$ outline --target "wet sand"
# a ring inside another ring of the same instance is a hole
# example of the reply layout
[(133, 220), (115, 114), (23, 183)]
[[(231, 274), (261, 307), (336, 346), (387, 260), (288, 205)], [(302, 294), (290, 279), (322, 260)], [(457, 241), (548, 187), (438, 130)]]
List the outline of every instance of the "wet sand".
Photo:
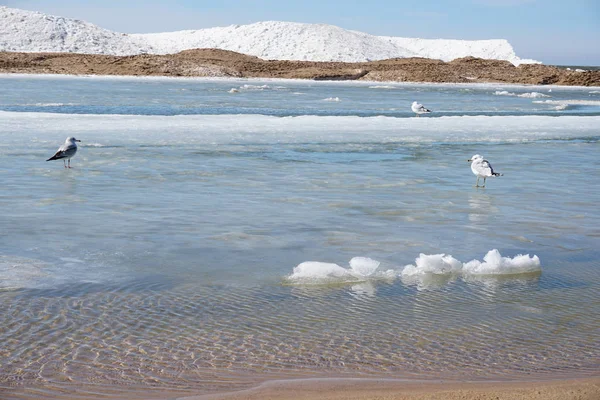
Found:
[(289, 400), (417, 400), (573, 400), (600, 400), (600, 377), (593, 378), (554, 381), (522, 382), (408, 382), (389, 380), (344, 380), (314, 379), (294, 381), (278, 381), (268, 382), (253, 389), (223, 394), (185, 397), (178, 398), (186, 400)]
[(104, 386), (61, 385), (50, 390), (40, 387), (22, 387), (16, 390), (0, 390), (0, 398), (4, 400), (15, 399), (27, 400), (31, 399), (92, 400), (100, 399), (125, 400), (168, 400), (338, 400), (596, 400), (600, 399), (600, 377), (534, 381), (429, 381), (381, 379), (357, 379), (335, 378), (284, 380), (268, 381), (256, 387), (248, 389), (207, 394), (189, 388), (169, 389), (137, 387)]

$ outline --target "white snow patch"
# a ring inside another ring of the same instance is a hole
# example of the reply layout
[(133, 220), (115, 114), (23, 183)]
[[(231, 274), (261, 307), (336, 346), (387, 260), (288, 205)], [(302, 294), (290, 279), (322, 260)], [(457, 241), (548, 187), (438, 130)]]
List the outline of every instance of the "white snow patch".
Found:
[(520, 93), (509, 92), (505, 90), (501, 90), (503, 91), (496, 91), (495, 90), (494, 95), (503, 96), (513, 96), (525, 98), (539, 98), (550, 97), (552, 96), (548, 95), (538, 92)]
[(533, 103), (542, 104), (553, 104), (559, 106), (579, 105), (588, 106), (600, 106), (600, 100), (585, 100), (573, 99), (571, 100), (553, 100), (537, 101), (533, 101)]
[(380, 36), (344, 29), (333, 25), (272, 21), (264, 21), (251, 24), (161, 33), (127, 34), (110, 31), (84, 21), (48, 15), (43, 13), (5, 7), (0, 7), (0, 51), (27, 52), (71, 52), (91, 54), (130, 55), (149, 53), (154, 54), (171, 54), (193, 48), (215, 48), (247, 54), (270, 60), (292, 60), (360, 62), (393, 58), (420, 57), (439, 59), (446, 61), (468, 56), (509, 61), (515, 65), (540, 62), (517, 57), (511, 45), (503, 39), (468, 41), (464, 40), (427, 39)]

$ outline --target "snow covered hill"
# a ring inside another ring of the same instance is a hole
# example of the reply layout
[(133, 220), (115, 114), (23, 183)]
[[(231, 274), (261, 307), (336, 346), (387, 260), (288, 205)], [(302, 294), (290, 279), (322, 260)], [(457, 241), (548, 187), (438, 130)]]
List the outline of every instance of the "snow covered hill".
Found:
[(394, 58), (421, 57), (439, 59), (446, 61), (468, 56), (509, 61), (516, 65), (523, 63), (538, 63), (534, 60), (528, 60), (517, 57), (511, 45), (504, 39), (471, 41), (461, 40), (428, 39), (376, 36), (356, 31), (347, 30), (331, 25), (268, 21), (251, 24), (163, 33), (141, 34), (126, 34), (110, 31), (84, 21), (48, 15), (41, 13), (5, 7), (0, 7), (0, 51), (27, 52), (70, 52), (91, 54), (132, 55), (144, 53), (157, 54), (170, 54), (193, 48), (215, 48), (234, 51), (270, 60), (336, 61), (357, 62)]

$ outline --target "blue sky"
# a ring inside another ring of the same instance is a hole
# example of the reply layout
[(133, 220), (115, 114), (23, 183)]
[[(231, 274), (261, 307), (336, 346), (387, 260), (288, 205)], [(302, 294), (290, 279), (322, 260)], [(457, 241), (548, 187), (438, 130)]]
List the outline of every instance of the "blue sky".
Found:
[(537, 59), (547, 64), (576, 65), (600, 65), (600, 0), (425, 0), (421, 1), (385, 0), (337, 0), (333, 1), (317, 0), (290, 1), (282, 0), (215, 0), (211, 1), (193, 0), (78, 0), (0, 0), (0, 5), (84, 20), (107, 29), (128, 33), (144, 33), (206, 28), (270, 20), (312, 23), (324, 23), (377, 35), (430, 38), (467, 39), (508, 39), (519, 57)]

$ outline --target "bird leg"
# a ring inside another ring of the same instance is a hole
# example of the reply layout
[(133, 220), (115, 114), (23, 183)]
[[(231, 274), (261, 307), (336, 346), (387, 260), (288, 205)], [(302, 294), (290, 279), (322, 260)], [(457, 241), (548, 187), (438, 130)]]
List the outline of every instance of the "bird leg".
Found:
[(66, 162), (67, 161), (63, 159), (64, 167), (67, 168)]
[(478, 183), (479, 181), (479, 176), (477, 176), (476, 183), (475, 187), (479, 187)]
[(485, 187), (486, 181), (486, 177), (484, 177), (484, 182), (482, 187)]
[(68, 168), (71, 168), (70, 163), (70, 159), (68, 159)]

